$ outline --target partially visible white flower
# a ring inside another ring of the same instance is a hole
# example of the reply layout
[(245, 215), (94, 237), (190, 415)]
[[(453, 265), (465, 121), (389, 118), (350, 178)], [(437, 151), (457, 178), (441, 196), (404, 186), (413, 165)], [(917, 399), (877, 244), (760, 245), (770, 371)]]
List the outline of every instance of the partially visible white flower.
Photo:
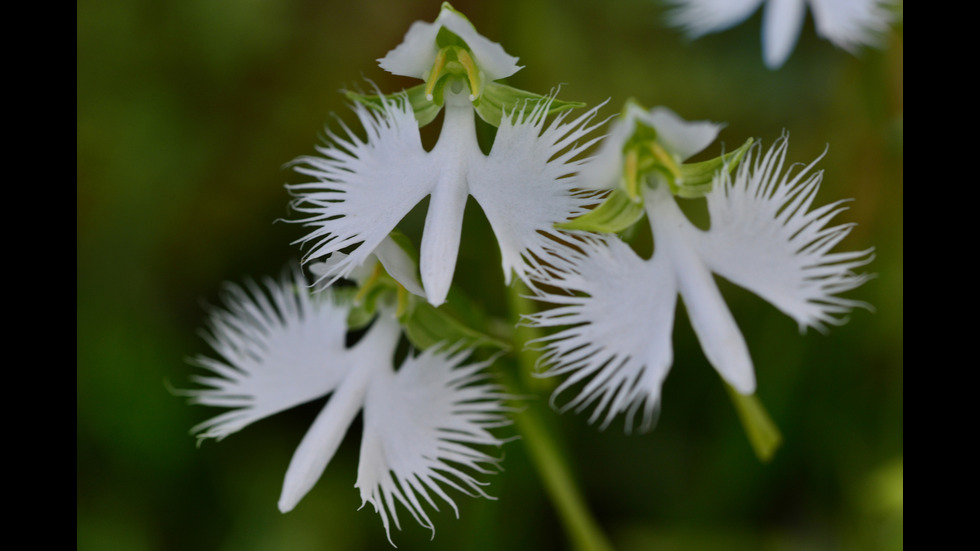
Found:
[(364, 425), (356, 486), (364, 503), (371, 503), (378, 511), (390, 540), (390, 516), (400, 529), (395, 504), (405, 507), (420, 524), (435, 531), (422, 502), (436, 509), (433, 494), (457, 509), (445, 488), (453, 488), (473, 496), (488, 497), (473, 474), (485, 473), (500, 460), (472, 447), (502, 445), (489, 429), (506, 424), (506, 396), (481, 373), (488, 361), (463, 365), (470, 351), (458, 349), (429, 350), (407, 358), (396, 372), (392, 360), (401, 330), (392, 316), (382, 313), (360, 341), (350, 348), (345, 345), (349, 306), (334, 301), (327, 292), (311, 296), (305, 279), (298, 270), (281, 281), (265, 280), (265, 291), (252, 282), (245, 289), (231, 284), (225, 288), (224, 308), (211, 311), (207, 338), (219, 358), (199, 357), (193, 362), (211, 373), (192, 379), (206, 388), (186, 391), (193, 403), (232, 409), (193, 428), (200, 438), (223, 438), (266, 416), (330, 394), (329, 400), (297, 448), (286, 473), (278, 508), (288, 513), (316, 483), (336, 451), (355, 416), (364, 409)]
[(316, 178), (314, 182), (287, 186), (294, 195), (293, 209), (308, 216), (298, 221), (312, 229), (301, 241), (312, 245), (303, 262), (314, 260), (345, 250), (350, 255), (331, 266), (327, 276), (332, 279), (346, 276), (369, 256), (412, 208), (428, 195), (429, 202), (421, 245), (420, 273), (427, 300), (437, 306), (445, 301), (455, 268), (466, 201), (471, 194), (481, 206), (500, 244), (505, 279), (509, 283), (512, 271), (525, 278), (524, 260), (539, 256), (558, 234), (553, 226), (583, 213), (591, 199), (575, 187), (572, 177), (582, 162), (578, 156), (598, 138), (582, 140), (594, 129), (595, 108), (568, 122), (566, 110), (546, 125), (549, 101), (532, 102), (503, 117), (489, 155), (483, 155), (476, 138), (474, 110), (464, 91), (447, 92), (445, 118), (437, 145), (429, 152), (424, 149), (410, 103), (404, 93), (380, 98), (380, 109), (357, 104), (352, 106), (367, 134), (364, 140), (344, 125), (341, 133), (327, 130), (328, 144), (318, 147), (319, 156), (303, 156), (294, 161), (297, 172)]
[(566, 375), (554, 396), (578, 384), (583, 384), (579, 394), (564, 407), (580, 411), (593, 405), (590, 423), (603, 418), (603, 428), (618, 414), (626, 412), (627, 430), (642, 407), (643, 428), (649, 428), (660, 401), (661, 387), (672, 363), (671, 337), (677, 296), (681, 296), (706, 357), (726, 382), (744, 395), (755, 392), (754, 368), (745, 342), (711, 274), (717, 274), (757, 294), (797, 321), (802, 332), (810, 326), (819, 330), (845, 322), (844, 313), (867, 304), (838, 296), (863, 284), (870, 276), (853, 272), (871, 260), (873, 251), (831, 252), (854, 225), (829, 225), (844, 208), (841, 201), (813, 209), (823, 174), (810, 166), (784, 168), (788, 138), (784, 136), (764, 154), (756, 145), (732, 175), (722, 169), (706, 197), (711, 226), (706, 232), (695, 227), (680, 210), (666, 183), (653, 179), (643, 198), (655, 245), (654, 255), (645, 261), (616, 237), (601, 238), (598, 243), (583, 242), (577, 250), (556, 248), (550, 266), (540, 267), (532, 276), (539, 282), (568, 292), (538, 290), (538, 298), (557, 307), (528, 317), (532, 326), (565, 328), (540, 340), (547, 376)]
[(677, 157), (677, 161), (684, 161), (701, 151), (714, 141), (724, 124), (707, 121), (686, 121), (667, 107), (655, 107), (648, 111), (631, 100), (626, 106), (625, 111), (612, 127), (609, 133), (601, 143), (596, 152), (580, 170), (578, 178), (580, 184), (593, 189), (612, 189), (618, 186), (623, 175), (623, 147), (637, 129), (637, 122), (656, 130), (658, 140), (666, 150)]
[(668, 14), (670, 23), (683, 29), (693, 38), (732, 27), (746, 19), (764, 2), (762, 41), (765, 64), (771, 69), (777, 69), (783, 65), (795, 46), (802, 26), (807, 3), (813, 12), (817, 33), (837, 46), (854, 53), (864, 46), (875, 46), (879, 45), (893, 18), (886, 0), (668, 0), (677, 7)]

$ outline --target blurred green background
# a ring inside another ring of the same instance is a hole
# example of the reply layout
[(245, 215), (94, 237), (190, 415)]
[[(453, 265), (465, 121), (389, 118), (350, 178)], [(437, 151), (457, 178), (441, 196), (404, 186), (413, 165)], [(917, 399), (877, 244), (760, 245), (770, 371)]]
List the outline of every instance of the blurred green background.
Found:
[[(171, 2), (80, 0), (77, 5), (77, 546), (85, 550), (332, 550), (389, 548), (377, 514), (361, 505), (354, 483), (359, 439), (356, 424), (320, 482), (293, 513), (281, 515), (275, 507), (286, 465), (320, 404), (305, 406), (258, 423), (224, 441), (196, 447), (188, 429), (217, 411), (187, 406), (168, 389), (188, 386), (188, 357), (208, 351), (198, 335), (206, 304), (216, 304), (220, 282), (277, 273), (301, 252), (289, 243), (301, 235), (301, 228), (273, 221), (290, 216), (282, 183), (299, 181), (282, 164), (312, 150), (332, 112), (351, 122), (339, 89), (371, 85), (390, 92), (416, 83), (383, 73), (374, 61), (400, 42), (411, 21), (435, 19), (440, 2), (213, 0)], [(839, 221), (858, 223), (844, 249), (876, 248), (875, 279), (849, 296), (873, 303), (876, 312), (856, 311), (847, 326), (800, 336), (794, 322), (741, 288), (722, 286), (755, 360), (760, 395), (784, 435), (786, 443), (769, 465), (757, 462), (716, 374), (706, 362), (683, 312), (677, 315), (674, 368), (665, 385), (661, 422), (650, 434), (626, 436), (618, 423), (601, 433), (581, 416), (547, 414), (594, 514), (618, 549), (901, 549), (903, 522), (903, 40), (900, 24), (887, 38), (884, 49), (854, 57), (817, 38), (811, 19), (784, 69), (770, 72), (761, 63), (759, 13), (739, 27), (691, 42), (662, 23), (664, 8), (653, 1), (511, 0), (489, 3), (455, 2), (485, 36), (499, 42), (526, 67), (506, 82), (543, 94), (561, 83), (561, 97), (595, 104), (611, 97), (602, 115), (615, 115), (629, 96), (649, 106), (667, 105), (686, 118), (728, 121), (720, 139), (731, 148), (754, 136), (768, 145), (785, 129), (791, 134), (789, 157), (807, 163), (828, 149), (820, 201), (855, 198)], [(567, 549), (568, 542), (519, 440), (504, 446), (504, 472), (492, 478), (491, 501), (459, 497), (460, 520), (446, 507), (435, 515), (436, 540), (403, 513), (403, 531), (392, 535), (400, 549)], [(477, 208), (468, 214), (457, 281), (473, 295), (489, 288), (485, 308), (497, 312), (501, 294), (495, 247)]]

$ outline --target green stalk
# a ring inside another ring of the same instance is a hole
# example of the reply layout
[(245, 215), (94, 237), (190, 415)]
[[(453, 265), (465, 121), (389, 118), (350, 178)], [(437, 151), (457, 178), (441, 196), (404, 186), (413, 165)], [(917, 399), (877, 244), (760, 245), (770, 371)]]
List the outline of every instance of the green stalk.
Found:
[[(585, 551), (611, 551), (612, 547), (588, 508), (556, 441), (556, 432), (548, 430), (535, 403), (515, 414), (515, 426), (521, 435), (532, 462), (544, 484), (545, 489), (557, 512), (567, 535), (576, 550)], [(518, 394), (527, 394), (534, 386), (529, 375), (533, 371), (538, 355), (536, 351), (525, 348), (525, 344), (537, 336), (539, 332), (533, 328), (521, 325), (516, 327), (514, 334), (514, 350), (517, 356), (519, 372), (517, 388)], [(524, 296), (530, 291), (518, 280), (508, 288), (509, 304), (514, 323), (518, 321), (519, 313), (533, 311), (535, 304)]]

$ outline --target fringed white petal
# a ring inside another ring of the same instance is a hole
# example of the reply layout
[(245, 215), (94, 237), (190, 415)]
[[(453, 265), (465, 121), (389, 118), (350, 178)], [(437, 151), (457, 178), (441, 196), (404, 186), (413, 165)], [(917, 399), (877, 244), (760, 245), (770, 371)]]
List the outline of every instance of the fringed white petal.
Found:
[(340, 134), (327, 129), (328, 144), (317, 148), (321, 156), (303, 156), (292, 162), (296, 172), (316, 178), (315, 182), (286, 186), (294, 196), (293, 209), (307, 216), (296, 221), (312, 229), (300, 242), (313, 245), (304, 258), (305, 263), (352, 247), (347, 258), (330, 266), (330, 272), (324, 275), (331, 281), (347, 275), (367, 258), (405, 215), (429, 193), (436, 182), (437, 170), (422, 146), (418, 126), (406, 94), (382, 98), (383, 109), (371, 108), (356, 103), (353, 108), (366, 132), (366, 139), (362, 139), (342, 123)]
[(330, 135), (331, 144), (318, 149), (323, 157), (302, 157), (296, 161), (297, 171), (317, 178), (317, 182), (287, 186), (296, 197), (293, 208), (310, 216), (297, 221), (315, 229), (300, 241), (314, 244), (305, 261), (336, 254), (336, 258), (320, 266), (319, 285), (346, 276), (363, 263), (409, 210), (427, 195), (431, 195), (421, 244), (420, 275), (426, 298), (435, 306), (444, 302), (453, 279), (466, 200), (471, 193), (484, 210), (500, 243), (506, 280), (515, 270), (525, 281), (522, 257), (531, 261), (558, 234), (552, 226), (584, 213), (586, 206), (594, 201), (590, 192), (578, 189), (574, 177), (581, 163), (580, 154), (599, 138), (585, 138), (594, 128), (595, 108), (567, 123), (567, 113), (559, 114), (548, 126), (545, 122), (550, 102), (541, 102), (503, 119), (489, 158), (480, 151), (476, 138), (474, 110), (462, 93), (449, 93), (446, 98), (445, 119), (438, 142), (430, 153), (422, 150), (418, 130), (405, 94), (383, 99), (384, 107), (382, 114), (360, 105), (354, 107), (369, 136), (364, 141), (345, 128), (346, 136)]
[(887, 32), (893, 16), (888, 7), (889, 2), (878, 0), (810, 0), (818, 34), (829, 40), (837, 46), (854, 53), (861, 47), (867, 45), (878, 46)]
[(777, 69), (782, 66), (794, 48), (803, 25), (806, 9), (804, 0), (768, 0), (763, 13), (762, 44), (764, 62), (769, 69)]
[(210, 314), (208, 331), (205, 336), (219, 358), (199, 356), (192, 362), (211, 372), (211, 376), (197, 376), (192, 380), (209, 388), (185, 391), (192, 403), (232, 409), (194, 427), (193, 431), (203, 438), (221, 439), (262, 418), (320, 397), (334, 390), (352, 367), (344, 361), (347, 307), (333, 302), (327, 294), (311, 299), (303, 273), (296, 269), (279, 280), (265, 279), (265, 291), (253, 282), (244, 288), (231, 284), (225, 288), (224, 309), (215, 309)]
[(326, 405), (305, 435), (294, 454), (286, 473), (278, 507), (283, 513), (291, 511), (302, 498), (308, 493), (319, 479), (338, 448), (351, 423), (364, 404), (367, 389), (392, 369), (392, 359), (401, 331), (396, 321), (383, 313), (364, 337), (352, 348), (331, 359), (335, 361), (343, 362), (351, 366), (347, 375), (330, 397)]
[(398, 371), (379, 372), (368, 389), (364, 409), (364, 430), (356, 485), (364, 503), (371, 503), (380, 515), (390, 541), (390, 517), (400, 530), (396, 504), (405, 507), (419, 524), (435, 531), (424, 506), (438, 510), (436, 496), (459, 513), (445, 488), (452, 488), (472, 496), (488, 497), (475, 475), (488, 473), (500, 460), (472, 446), (501, 446), (504, 441), (493, 436), (489, 429), (508, 424), (505, 402), (508, 398), (497, 385), (490, 384), (481, 372), (489, 362), (462, 365), (470, 351), (464, 350), (437, 351), (432, 347), (418, 356), (407, 358)]
[(636, 413), (642, 408), (642, 431), (651, 428), (659, 407), (661, 386), (672, 363), (671, 339), (678, 289), (669, 255), (656, 255), (646, 262), (617, 238), (579, 244), (582, 253), (568, 248), (559, 250), (549, 259), (550, 265), (537, 270), (532, 277), (544, 285), (561, 289), (567, 292), (538, 291), (537, 299), (557, 306), (527, 317), (528, 324), (538, 327), (567, 327), (533, 343), (543, 349), (540, 366), (547, 367), (543, 376), (566, 376), (553, 395), (553, 403), (568, 389), (580, 388), (577, 395), (563, 405), (562, 409), (580, 411), (593, 406), (589, 422), (600, 421), (603, 429), (620, 413), (626, 412), (626, 430), (631, 431)]
[(674, 9), (668, 13), (667, 17), (670, 24), (682, 28), (692, 38), (696, 38), (706, 34), (719, 31), (733, 26), (748, 18), (759, 6), (765, 0), (670, 0), (670, 3), (675, 5)]
[(588, 205), (596, 202), (593, 192), (580, 188), (578, 179), (573, 177), (583, 162), (580, 155), (600, 138), (588, 138), (598, 125), (592, 122), (600, 105), (568, 122), (569, 111), (563, 112), (546, 125), (550, 100), (528, 105), (521, 110), (503, 117), (489, 156), (471, 164), (468, 178), (470, 192), (482, 208), (499, 242), (506, 283), (510, 282), (512, 271), (527, 283), (525, 261), (533, 266), (555, 239), (563, 239), (553, 226), (584, 214)]
[(424, 79), (427, 71), (432, 68), (437, 52), (436, 37), (440, 28), (445, 27), (461, 38), (469, 47), (478, 66), (490, 81), (508, 77), (522, 68), (515, 63), (519, 59), (506, 53), (500, 44), (493, 42), (479, 34), (471, 23), (457, 11), (444, 6), (434, 23), (418, 22), (413, 23), (401, 44), (389, 52), (385, 57), (378, 60), (381, 68), (394, 74)]
[(851, 224), (830, 226), (831, 220), (845, 208), (840, 201), (812, 209), (822, 178), (822, 171), (812, 172), (814, 164), (783, 169), (788, 140), (785, 134), (763, 155), (758, 145), (741, 163), (734, 175), (724, 172), (716, 179), (713, 190), (707, 198), (712, 227), (698, 248), (711, 270), (760, 296), (797, 321), (802, 331), (809, 326), (823, 331), (827, 324), (838, 325), (846, 321), (845, 314), (855, 307), (867, 307), (866, 303), (837, 296), (863, 284), (870, 276), (853, 271), (873, 260), (872, 251), (830, 252), (851, 231)]

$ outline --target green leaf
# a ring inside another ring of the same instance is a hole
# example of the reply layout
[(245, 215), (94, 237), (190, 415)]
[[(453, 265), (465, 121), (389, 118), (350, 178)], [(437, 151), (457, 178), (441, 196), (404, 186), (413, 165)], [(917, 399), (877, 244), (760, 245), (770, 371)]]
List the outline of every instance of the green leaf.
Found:
[(498, 128), (504, 112), (511, 114), (524, 109), (525, 105), (543, 101), (549, 102), (548, 115), (550, 115), (575, 108), (585, 107), (585, 103), (558, 100), (552, 96), (545, 96), (493, 82), (485, 84), (481, 95), (473, 102), (481, 119)]
[(584, 215), (573, 220), (554, 225), (559, 229), (579, 230), (608, 233), (617, 233), (626, 229), (638, 222), (644, 214), (643, 203), (630, 200), (625, 191), (618, 189), (611, 191), (603, 203)]
[[(441, 102), (431, 101), (426, 98), (425, 88), (425, 84), (421, 84), (403, 91), (407, 96), (419, 125), (422, 128), (433, 121), (440, 111), (442, 107)], [(379, 110), (383, 110), (384, 108), (381, 96), (377, 95), (366, 95), (351, 91), (344, 91), (346, 98), (371, 108)]]
[(676, 186), (675, 191), (676, 195), (685, 198), (695, 198), (702, 197), (711, 191), (715, 175), (725, 167), (729, 173), (736, 168), (754, 141), (750, 138), (739, 148), (729, 153), (710, 160), (698, 163), (682, 164), (680, 168), (680, 176), (675, 182)]
[(725, 382), (726, 388), (741, 421), (747, 436), (758, 459), (763, 462), (769, 462), (782, 442), (781, 433), (756, 395), (745, 396), (741, 394)]

